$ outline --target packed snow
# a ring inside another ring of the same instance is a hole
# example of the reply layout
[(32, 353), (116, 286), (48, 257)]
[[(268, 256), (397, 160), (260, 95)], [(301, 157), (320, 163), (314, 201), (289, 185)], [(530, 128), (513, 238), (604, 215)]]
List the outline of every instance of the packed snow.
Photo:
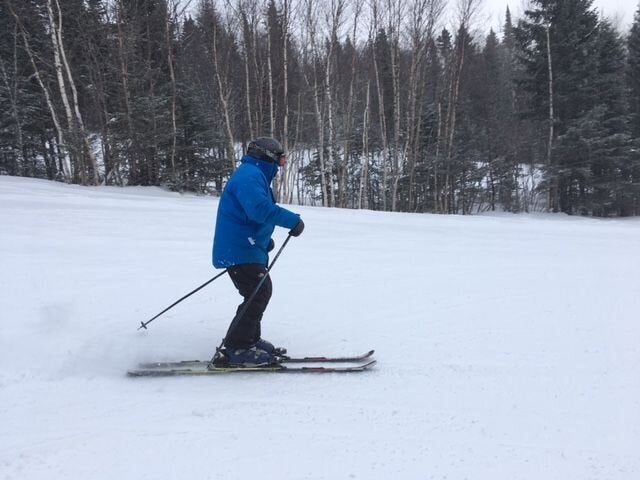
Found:
[[(145, 188), (83, 187), (0, 175), (0, 480), (100, 479), (432, 479), (515, 480), (584, 479), (637, 480), (640, 476), (640, 219), (601, 220), (547, 214), (517, 215), (444, 216), (296, 207), (307, 225), (303, 235), (290, 241), (273, 269), (274, 295), (263, 321), (263, 336), (295, 354), (357, 354), (375, 347), (378, 364), (369, 372), (344, 375), (237, 374), (211, 377), (129, 378), (124, 373), (142, 361), (210, 358), (241, 299), (225, 275), (139, 331), (138, 325), (216, 274), (209, 259), (218, 199)], [(287, 231), (279, 228), (274, 238), (279, 248)]]

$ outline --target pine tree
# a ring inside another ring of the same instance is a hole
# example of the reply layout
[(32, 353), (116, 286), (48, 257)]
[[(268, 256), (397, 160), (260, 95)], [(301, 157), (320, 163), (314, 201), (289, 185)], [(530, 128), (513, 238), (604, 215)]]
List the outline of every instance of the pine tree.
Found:
[(520, 95), (516, 87), (516, 80), (519, 70), (516, 53), (516, 42), (510, 9), (507, 6), (503, 30), (503, 38), (499, 48), (499, 59), (500, 63), (499, 74), (500, 82), (497, 108), (498, 112), (499, 131), (501, 136), (501, 148), (499, 160), (499, 170), (501, 171), (500, 184), (498, 188), (498, 197), (504, 211), (518, 212), (527, 207), (525, 198), (521, 198), (520, 189), (520, 180), (521, 164), (528, 162), (521, 147), (523, 133), (525, 129), (523, 119), (519, 117), (518, 109), (521, 102)]
[[(483, 71), (482, 54), (466, 30), (462, 27), (456, 35), (455, 61), (450, 85), (448, 87), (448, 118), (445, 124), (446, 139), (445, 150), (447, 157), (445, 165), (445, 211), (452, 213), (470, 214), (480, 202), (481, 186), (483, 180), (487, 175), (487, 166), (481, 161), (491, 155), (488, 149), (488, 137), (493, 134), (496, 125), (494, 108), (491, 101), (484, 102), (484, 113), (479, 117), (474, 114), (474, 104), (476, 103), (479, 84), (477, 80)], [(495, 86), (483, 86), (481, 97), (488, 98), (495, 95)], [(492, 125), (486, 129), (487, 124)]]
[(499, 43), (495, 33), (492, 29), (486, 39), (484, 48), (478, 60), (477, 81), (471, 84), (475, 91), (475, 97), (473, 101), (473, 121), (478, 123), (480, 140), (477, 146), (479, 155), (486, 167), (488, 190), (487, 194), (490, 208), (494, 211), (500, 199), (498, 195), (503, 174), (504, 158), (502, 151), (503, 142), (501, 132), (501, 126), (499, 122), (499, 109), (501, 93), (500, 72)]
[(632, 131), (635, 137), (640, 137), (640, 6), (636, 12), (627, 43), (628, 51), (627, 79), (630, 98), (629, 103), (631, 115), (631, 121)]
[(0, 3), (0, 111), (5, 112), (0, 123), (0, 173), (15, 175), (24, 174), (25, 172), (27, 154), (26, 150), (25, 123), (23, 112), (24, 90), (24, 79), (19, 67), (20, 62), (19, 35), (17, 26), (5, 3)]
[(589, 197), (588, 210), (593, 214), (602, 216), (615, 215), (625, 216), (634, 213), (634, 198), (637, 193), (637, 187), (633, 185), (633, 170), (638, 166), (637, 158), (634, 154), (626, 103), (626, 93), (624, 76), (625, 66), (625, 54), (622, 39), (607, 21), (602, 21), (598, 33), (598, 75), (596, 81), (597, 103), (587, 117), (595, 131), (592, 135), (584, 134), (583, 138), (589, 145), (589, 155), (592, 192)]
[(631, 170), (631, 184), (635, 186), (635, 192), (631, 194), (633, 206), (633, 211), (628, 213), (635, 215), (640, 214), (640, 193), (638, 189), (640, 185), (640, 6), (635, 15), (633, 24), (628, 39), (628, 51), (627, 80), (629, 95), (630, 129), (634, 139), (634, 145), (631, 154), (632, 163)]
[(436, 206), (434, 195), (437, 173), (437, 162), (435, 161), (437, 157), (439, 136), (438, 137), (439, 118), (440, 114), (439, 103), (442, 78), (442, 67), (439, 50), (436, 40), (432, 38), (428, 43), (426, 50), (428, 54), (425, 68), (424, 103), (420, 130), (422, 134), (418, 146), (420, 153), (417, 160), (415, 177), (416, 189), (416, 210), (422, 212), (435, 210)]
[(542, 124), (548, 122), (549, 136), (546, 141), (547, 159), (545, 180), (549, 195), (549, 209), (571, 213), (584, 213), (589, 180), (590, 162), (581, 155), (579, 130), (583, 121), (592, 111), (598, 98), (598, 92), (596, 87), (598, 72), (598, 17), (592, 6), (592, 0), (533, 0), (533, 9), (525, 12), (526, 18), (520, 22), (515, 32), (521, 52), (526, 75), (520, 84), (530, 95), (532, 116)]

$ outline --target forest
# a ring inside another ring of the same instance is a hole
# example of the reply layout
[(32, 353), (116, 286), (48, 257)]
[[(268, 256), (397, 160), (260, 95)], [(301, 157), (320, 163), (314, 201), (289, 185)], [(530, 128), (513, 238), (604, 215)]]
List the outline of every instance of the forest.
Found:
[(514, 18), (505, 5), (504, 24), (497, 32), (481, 24), (479, 0), (370, 0), (0, 0), (0, 175), (27, 176), (83, 185), (160, 186), (177, 191), (219, 195), (251, 138), (267, 135), (281, 140), (290, 160), (273, 187), (279, 202), (387, 211), (469, 214), (491, 210), (513, 212), (547, 211), (601, 217), (640, 215), (640, 9), (629, 31), (619, 31), (587, 0), (531, 0), (521, 18)]

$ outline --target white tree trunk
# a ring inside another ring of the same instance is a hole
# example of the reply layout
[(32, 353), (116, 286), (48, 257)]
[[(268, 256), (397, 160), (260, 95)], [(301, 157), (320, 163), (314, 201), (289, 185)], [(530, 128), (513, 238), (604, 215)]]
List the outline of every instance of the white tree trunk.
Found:
[[(289, 24), (289, 0), (283, 0), (283, 89), (283, 133), (282, 144), (285, 152), (289, 153), (289, 101), (288, 97), (289, 93), (288, 82), (288, 46)], [(292, 165), (285, 165), (282, 173), (281, 190), (279, 196), (279, 200), (288, 199), (290, 190), (292, 187), (289, 182), (290, 176), (288, 170), (293, 168)]]
[[(548, 66), (548, 84), (549, 106), (549, 114), (548, 118), (549, 124), (547, 154), (547, 165), (550, 167), (552, 163), (552, 152), (554, 136), (554, 116), (553, 87), (553, 75), (552, 60), (550, 40), (550, 26), (548, 23), (545, 27), (546, 31)], [(552, 178), (551, 184), (548, 190), (547, 205), (547, 210), (557, 211), (557, 178)]]
[(404, 160), (404, 151), (400, 147), (401, 123), (401, 104), (400, 99), (401, 95), (400, 82), (400, 32), (404, 14), (403, 6), (404, 0), (387, 0), (388, 4), (388, 34), (391, 40), (390, 59), (392, 74), (393, 100), (393, 123), (394, 127), (393, 136), (393, 146), (392, 153), (390, 157), (391, 187), (391, 211), (396, 211), (398, 196), (397, 194), (400, 177), (400, 167)]
[(326, 168), (324, 154), (324, 119), (320, 102), (321, 91), (318, 82), (318, 76), (316, 67), (318, 55), (318, 50), (316, 42), (317, 16), (317, 8), (313, 0), (306, 0), (306, 17), (307, 33), (309, 36), (309, 41), (307, 46), (311, 51), (311, 61), (313, 65), (313, 86), (305, 74), (305, 79), (308, 85), (312, 87), (314, 99), (314, 113), (318, 134), (318, 154), (320, 166), (320, 172), (322, 199), (322, 205), (327, 207), (328, 193), (326, 175)]
[(56, 1), (58, 16), (58, 27), (57, 31), (58, 47), (60, 51), (60, 55), (64, 69), (72, 94), (73, 109), (78, 127), (79, 133), (87, 155), (91, 163), (93, 174), (93, 184), (97, 185), (100, 183), (97, 160), (91, 146), (82, 115), (80, 111), (77, 89), (67, 58), (63, 42), (63, 23), (62, 12), (60, 7), (59, 0)]
[[(383, 210), (387, 211), (387, 193), (386, 188), (388, 183), (389, 173), (388, 161), (389, 155), (389, 148), (387, 134), (387, 121), (384, 109), (384, 98), (375, 47), (375, 40), (370, 36), (369, 41), (371, 46), (378, 101), (378, 112), (381, 129), (382, 143), (382, 149), (383, 185), (381, 194), (383, 199)], [(377, 21), (378, 17), (378, 7), (377, 0), (372, 0), (373, 27), (373, 32), (378, 32), (378, 27)]]
[(466, 54), (464, 38), (459, 38), (460, 33), (468, 34), (468, 27), (472, 18), (479, 6), (479, 0), (459, 0), (458, 6), (459, 14), (459, 20), (458, 35), (455, 53), (455, 66), (449, 90), (449, 96), (446, 126), (446, 169), (444, 185), (444, 213), (451, 213), (453, 206), (451, 203), (454, 198), (453, 185), (451, 175), (451, 166), (456, 126), (456, 121), (457, 105), (459, 96), (460, 84)]
[(223, 114), (225, 122), (225, 129), (227, 144), (227, 159), (231, 168), (231, 172), (235, 170), (236, 162), (236, 158), (233, 141), (233, 135), (231, 125), (231, 120), (228, 102), (228, 98), (229, 94), (228, 90), (227, 79), (223, 79), (221, 73), (222, 66), (219, 61), (217, 43), (217, 32), (214, 30), (213, 34), (212, 47), (211, 53), (215, 71), (215, 76), (218, 88), (219, 97), (223, 110)]
[[(128, 149), (129, 174), (129, 178), (137, 181), (140, 169), (137, 147), (133, 125), (131, 102), (130, 95), (128, 77), (128, 68), (127, 57), (125, 49), (126, 44), (122, 27), (123, 26), (122, 17), (124, 7), (120, 0), (116, 5), (116, 15), (118, 54), (120, 66), (120, 74), (122, 86), (129, 138)], [(134, 148), (131, 148), (132, 144)]]
[(269, 91), (269, 132), (271, 137), (275, 137), (275, 119), (274, 96), (273, 71), (271, 56), (272, 51), (271, 38), (271, 26), (269, 22), (267, 22), (268, 27), (267, 36), (267, 68)]
[(362, 140), (363, 148), (360, 179), (358, 204), (359, 208), (367, 209), (369, 207), (368, 200), (368, 175), (369, 153), (369, 136), (368, 138), (370, 115), (370, 82), (367, 82), (365, 102), (365, 107), (363, 115), (363, 127)]
[(335, 152), (335, 141), (336, 135), (334, 121), (334, 105), (332, 77), (334, 58), (338, 33), (344, 7), (344, 0), (331, 0), (330, 11), (330, 22), (328, 26), (330, 34), (329, 43), (329, 49), (327, 53), (325, 69), (325, 91), (328, 126), (328, 158), (326, 163), (327, 169), (328, 182), (332, 186), (329, 190), (329, 205), (335, 207), (335, 189), (333, 183), (333, 167)]
[(52, 0), (47, 0), (47, 7), (50, 30), (50, 34), (54, 57), (54, 66), (58, 83), (59, 90), (66, 116), (68, 129), (72, 131), (75, 129), (73, 116), (66, 88), (66, 83), (64, 79), (62, 62), (60, 55), (60, 49), (58, 43), (57, 29), (52, 8)]
[(60, 161), (62, 169), (62, 177), (65, 182), (70, 182), (73, 176), (72, 167), (68, 154), (65, 147), (64, 132), (59, 120), (58, 116), (49, 91), (43, 81), (36, 63), (33, 52), (30, 46), (26, 32), (19, 17), (13, 9), (9, 1), (8, 6), (20, 30), (24, 46), (29, 58), (34, 71), (34, 75), (38, 83), (44, 94), (46, 103), (50, 113), (57, 135), (58, 148), (62, 150)]
[[(177, 85), (174, 67), (174, 59), (171, 34), (170, 25), (171, 17), (169, 11), (169, 3), (166, 8), (165, 27), (165, 40), (167, 52), (167, 61), (169, 69), (171, 84), (171, 141), (170, 160), (172, 177), (176, 175), (176, 167), (177, 131)], [(176, 15), (177, 4), (173, 4), (174, 16), (174, 20), (177, 21)]]

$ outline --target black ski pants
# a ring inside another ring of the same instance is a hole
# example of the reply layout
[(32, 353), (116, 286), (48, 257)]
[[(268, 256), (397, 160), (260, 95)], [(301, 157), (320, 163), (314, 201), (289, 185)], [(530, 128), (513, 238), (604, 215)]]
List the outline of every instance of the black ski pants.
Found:
[(226, 336), (224, 343), (227, 348), (247, 348), (254, 344), (261, 336), (261, 320), (272, 294), (272, 283), (270, 277), (266, 278), (254, 298), (252, 299), (242, 317), (238, 318), (243, 309), (259, 283), (267, 273), (266, 266), (259, 264), (244, 264), (229, 267), (228, 272), (231, 279), (243, 298), (243, 302), (238, 306), (235, 317)]

